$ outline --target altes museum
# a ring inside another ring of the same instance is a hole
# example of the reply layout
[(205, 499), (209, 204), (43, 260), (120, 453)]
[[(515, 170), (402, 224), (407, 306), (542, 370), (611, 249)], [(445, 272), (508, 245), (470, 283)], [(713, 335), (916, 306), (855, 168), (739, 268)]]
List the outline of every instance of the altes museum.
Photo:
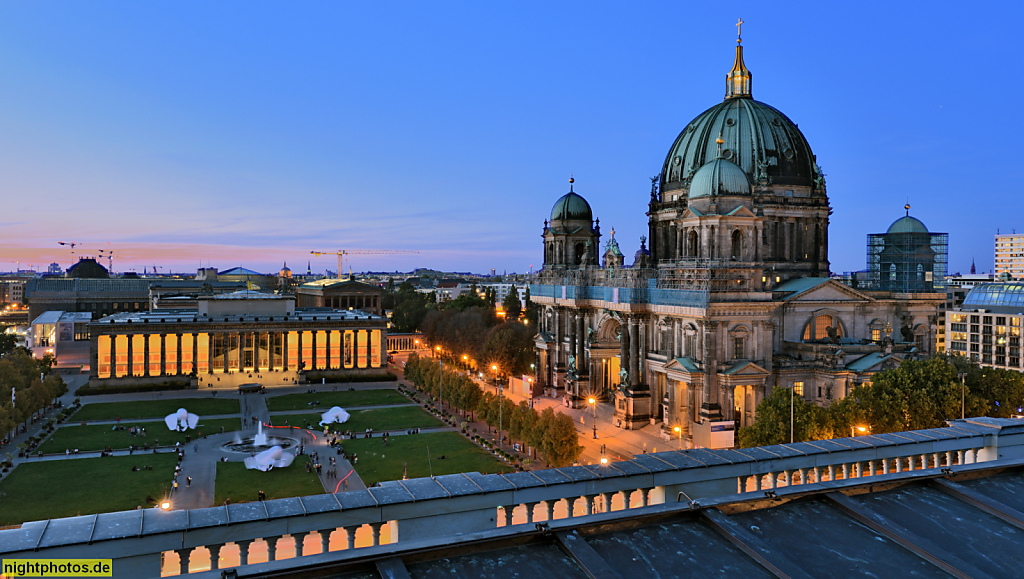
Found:
[(648, 213), (649, 235), (629, 265), (613, 233), (602, 248), (600, 225), (586, 199), (572, 190), (557, 200), (543, 229), (544, 267), (530, 287), (531, 297), (541, 308), (537, 347), (536, 382), (563, 395), (568, 406), (586, 405), (590, 397), (615, 405), (614, 425), (632, 429), (653, 425), (665, 434), (707, 447), (731, 447), (734, 429), (754, 422), (756, 404), (775, 387), (793, 388), (793, 395), (822, 405), (843, 397), (856, 385), (870, 381), (872, 374), (909, 356), (928, 355), (935, 350), (934, 324), (944, 296), (945, 234), (932, 234), (907, 212), (868, 249), (872, 277), (850, 286), (830, 277), (828, 251), (830, 208), (824, 175), (804, 135), (784, 113), (753, 98), (751, 78), (738, 43), (733, 68), (727, 75), (725, 99), (688, 122), (668, 149), (658, 177), (652, 179)]

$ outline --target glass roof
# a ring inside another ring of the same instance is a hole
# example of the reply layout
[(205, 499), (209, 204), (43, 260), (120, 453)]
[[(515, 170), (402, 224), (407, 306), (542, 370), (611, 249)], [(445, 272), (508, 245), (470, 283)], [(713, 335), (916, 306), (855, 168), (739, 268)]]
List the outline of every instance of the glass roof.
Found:
[(962, 306), (963, 309), (973, 309), (977, 308), (986, 309), (1000, 308), (1024, 313), (1024, 283), (1018, 282), (1006, 282), (1004, 283), (991, 283), (981, 284), (970, 290)]

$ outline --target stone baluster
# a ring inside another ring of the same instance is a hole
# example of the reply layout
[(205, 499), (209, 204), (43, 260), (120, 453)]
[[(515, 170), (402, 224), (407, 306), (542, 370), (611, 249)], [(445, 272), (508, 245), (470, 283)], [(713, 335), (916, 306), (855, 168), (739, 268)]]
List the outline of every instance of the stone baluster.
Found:
[(854, 463), (855, 471), (855, 475), (858, 479), (859, 478), (863, 477), (863, 461), (858, 461)]
[(828, 468), (828, 478), (829, 482), (834, 482), (835, 480), (835, 465), (830, 464), (827, 468)]
[(264, 540), (267, 546), (268, 561), (275, 561), (276, 557), (277, 543), (281, 538), (280, 536), (276, 536), (272, 537), (265, 537)]
[(820, 483), (821, 479), (822, 471), (820, 466), (816, 466), (811, 469), (812, 475), (812, 481), (810, 482), (816, 483)]
[(600, 493), (601, 500), (600, 504), (603, 512), (607, 513), (612, 511), (612, 500), (614, 493), (606, 493)]
[(241, 566), (247, 565), (248, 563), (249, 548), (253, 540), (243, 540), (241, 541), (235, 541), (239, 548), (239, 557)]
[(323, 530), (317, 531), (320, 537), (321, 545), (321, 553), (326, 553), (330, 551), (330, 539), (333, 529), (328, 530)]
[(179, 571), (181, 575), (189, 574), (189, 567), (191, 555), (195, 548), (184, 548), (175, 550), (179, 557)]
[(372, 545), (376, 546), (380, 545), (380, 535), (382, 526), (386, 523), (377, 522), (375, 523), (370, 523), (372, 534)]
[(622, 490), (623, 502), (623, 510), (627, 510), (631, 508), (631, 504), (630, 506), (632, 491), (630, 490)]
[(778, 474), (774, 472), (768, 472), (769, 480), (769, 488), (773, 490), (777, 488), (778, 484)]
[(929, 467), (929, 458), (927, 454), (921, 454), (920, 457), (920, 462), (921, 468), (922, 470), (930, 468)]
[(304, 555), (304, 539), (308, 533), (306, 532), (301, 532), (299, 533), (291, 533), (294, 540), (295, 557), (300, 557)]
[(952, 466), (953, 464), (953, 451), (947, 451), (945, 454), (945, 462), (947, 467)]
[(799, 476), (801, 485), (808, 484), (807, 475), (809, 469), (805, 468), (799, 468), (797, 471)]
[(357, 525), (352, 527), (344, 527), (343, 530), (345, 532), (346, 540), (346, 549), (351, 550), (355, 548), (355, 540), (356, 532), (359, 528)]
[(510, 526), (512, 523), (513, 513), (514, 509), (514, 505), (507, 505), (502, 507), (503, 514), (504, 518), (504, 526)]
[(881, 460), (882, 473), (887, 475), (890, 471), (890, 460), (892, 459), (887, 458)]
[(933, 468), (940, 468), (942, 465), (942, 454), (936, 451), (933, 455)]
[(586, 503), (586, 508), (585, 515), (592, 515), (594, 512), (594, 505), (595, 495), (583, 495)]
[(526, 511), (527, 524), (532, 524), (534, 517), (534, 512), (535, 508), (538, 503), (537, 502), (525, 503)]
[(956, 451), (957, 461), (957, 465), (961, 465), (965, 464), (966, 451), (961, 449)]
[(850, 467), (849, 463), (844, 463), (840, 466), (842, 466), (842, 472), (843, 478), (844, 480), (849, 479), (850, 475)]
[(754, 491), (758, 491), (762, 490), (763, 484), (763, 474), (754, 475)]
[(220, 551), (224, 544), (216, 544), (214, 545), (208, 545), (207, 547), (209, 551), (210, 557), (210, 570), (218, 570), (219, 568)]
[(641, 507), (647, 507), (649, 503), (649, 494), (652, 489), (640, 489)]
[[(556, 500), (547, 500), (543, 502), (545, 510), (546, 521), (551, 522), (554, 518), (554, 511)], [(569, 507), (571, 510), (571, 505)]]

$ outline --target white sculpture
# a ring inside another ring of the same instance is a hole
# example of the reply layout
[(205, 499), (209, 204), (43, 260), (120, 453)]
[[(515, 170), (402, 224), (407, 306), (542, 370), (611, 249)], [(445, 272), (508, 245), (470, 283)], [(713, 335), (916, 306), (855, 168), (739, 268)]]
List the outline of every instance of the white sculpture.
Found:
[(184, 408), (180, 408), (177, 412), (166, 416), (165, 422), (170, 430), (183, 432), (190, 429), (195, 429), (198, 423), (199, 418), (197, 414), (190, 413)]
[(329, 410), (322, 414), (322, 419), (319, 423), (320, 426), (325, 426), (332, 423), (344, 423), (350, 418), (350, 414), (340, 407), (334, 406)]
[(245, 458), (244, 463), (247, 469), (255, 469), (265, 472), (275, 468), (281, 468), (288, 467), (293, 461), (295, 457), (293, 454), (286, 453), (281, 446), (275, 445), (269, 449), (260, 453), (255, 456)]

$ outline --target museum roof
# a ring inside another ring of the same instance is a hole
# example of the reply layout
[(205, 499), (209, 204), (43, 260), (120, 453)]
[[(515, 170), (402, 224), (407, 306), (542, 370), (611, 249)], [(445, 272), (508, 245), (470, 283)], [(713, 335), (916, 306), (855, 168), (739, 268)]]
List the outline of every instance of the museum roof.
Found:
[(260, 276), (264, 276), (267, 275), (242, 267), (237, 267), (224, 271), (218, 272), (218, 276), (235, 275)]
[(872, 352), (845, 365), (847, 369), (857, 372), (861, 372), (867, 370), (889, 358), (894, 358), (893, 354), (885, 354), (878, 352)]
[(69, 312), (57, 310), (51, 310), (40, 314), (36, 319), (32, 321), (31, 325), (52, 324), (60, 322), (76, 322), (81, 323), (90, 321), (92, 317), (92, 312)]
[(325, 308), (297, 308), (290, 314), (243, 314), (209, 315), (201, 314), (194, 310), (156, 310), (149, 312), (123, 312), (104, 317), (91, 323), (96, 324), (196, 324), (216, 323), (293, 322), (356, 321), (385, 321), (383, 317), (357, 310), (336, 310)]

